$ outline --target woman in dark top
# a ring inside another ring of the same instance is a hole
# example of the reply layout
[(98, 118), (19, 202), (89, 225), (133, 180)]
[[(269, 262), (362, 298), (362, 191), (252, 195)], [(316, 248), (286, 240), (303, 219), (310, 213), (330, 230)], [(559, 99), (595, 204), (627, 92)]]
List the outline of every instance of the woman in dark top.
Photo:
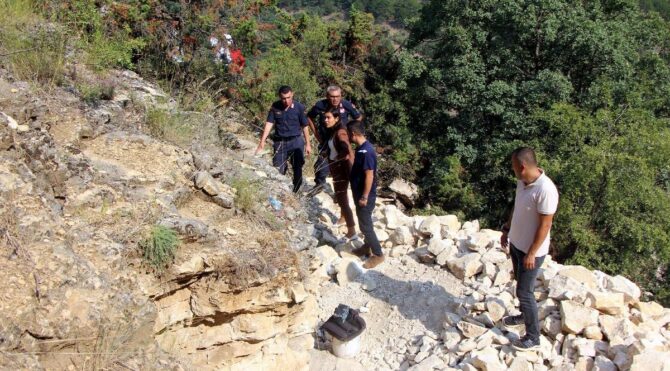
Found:
[(340, 207), (341, 211), (341, 218), (346, 222), (347, 228), (346, 238), (354, 238), (356, 235), (355, 222), (352, 210), (349, 204), (348, 197), (349, 177), (353, 163), (354, 155), (351, 147), (347, 130), (341, 123), (340, 118), (340, 112), (336, 109), (324, 113), (324, 117), (327, 134), (326, 140), (328, 148), (328, 155), (329, 167), (333, 180), (336, 201)]

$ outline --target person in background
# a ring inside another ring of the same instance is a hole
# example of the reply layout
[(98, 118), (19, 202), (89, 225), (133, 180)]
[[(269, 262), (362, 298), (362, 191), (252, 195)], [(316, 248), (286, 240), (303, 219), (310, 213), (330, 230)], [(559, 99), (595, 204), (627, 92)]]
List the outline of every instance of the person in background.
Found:
[(504, 225), (500, 243), (505, 249), (509, 248), (516, 283), (516, 293), (519, 303), (521, 315), (503, 317), (503, 326), (512, 327), (524, 325), (526, 333), (523, 337), (512, 344), (515, 349), (523, 351), (538, 348), (540, 343), (540, 331), (537, 304), (534, 294), (535, 283), (538, 272), (549, 250), (552, 221), (558, 206), (559, 196), (556, 186), (538, 165), (534, 151), (527, 147), (519, 147), (511, 155), (512, 168), (517, 179), (515, 202), (511, 220)]
[(324, 118), (326, 130), (324, 140), (326, 141), (330, 173), (333, 177), (333, 181), (335, 194), (335, 199), (341, 210), (341, 219), (346, 220), (347, 231), (346, 238), (351, 239), (356, 238), (355, 222), (352, 210), (349, 204), (348, 191), (350, 179), (350, 175), (354, 160), (354, 154), (352, 150), (348, 132), (342, 123), (340, 117), (340, 111), (336, 109), (324, 113)]
[(273, 103), (269, 111), (262, 136), (255, 153), (259, 153), (264, 149), (265, 143), (273, 127), (275, 128), (273, 138), (274, 142), (273, 147), (274, 151), (273, 166), (277, 167), (282, 175), (286, 173), (290, 161), (293, 173), (293, 192), (298, 192), (302, 183), (302, 169), (305, 162), (305, 154), (310, 155), (311, 151), (308, 123), (305, 114), (305, 107), (300, 103), (293, 100), (293, 92), (290, 86), (281, 86), (278, 91), (279, 100)]
[(308, 112), (308, 122), (311, 129), (319, 144), (318, 149), (319, 154), (314, 165), (315, 181), (316, 185), (310, 193), (316, 194), (323, 190), (329, 171), (325, 158), (325, 152), (327, 148), (324, 137), (326, 135), (324, 117), (325, 113), (337, 109), (340, 113), (340, 121), (345, 130), (350, 122), (361, 122), (363, 118), (362, 114), (358, 110), (350, 101), (343, 99), (342, 94), (342, 90), (339, 86), (331, 85), (326, 89), (327, 93), (326, 98), (318, 101)]
[(385, 259), (382, 250), (381, 245), (375, 232), (372, 219), (373, 211), (375, 207), (377, 179), (377, 159), (374, 147), (366, 138), (362, 123), (356, 122), (349, 125), (349, 131), (351, 139), (357, 146), (350, 177), (352, 192), (355, 204), (358, 221), (361, 231), (364, 235), (364, 245), (359, 248), (353, 250), (352, 253), (358, 256), (363, 256), (370, 255), (363, 267), (370, 270), (382, 263)]

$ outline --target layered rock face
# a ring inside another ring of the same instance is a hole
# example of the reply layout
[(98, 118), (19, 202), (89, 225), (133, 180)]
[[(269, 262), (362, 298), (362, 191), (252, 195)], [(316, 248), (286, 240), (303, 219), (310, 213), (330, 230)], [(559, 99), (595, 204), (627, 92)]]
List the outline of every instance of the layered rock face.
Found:
[[(303, 287), (303, 258), (295, 252), (316, 244), (302, 230), (305, 224), (299, 200), (293, 199), (287, 182), (264, 160), (247, 156), (253, 147), (238, 137), (234, 111), (220, 117), (202, 117), (192, 129), (193, 143), (179, 146), (145, 135), (144, 111), (158, 108), (185, 119), (171, 100), (157, 88), (130, 72), (113, 72), (110, 78), (116, 86), (114, 98), (91, 106), (83, 104), (77, 95), (60, 87), (52, 94), (37, 93), (27, 84), (14, 81), (0, 70), (0, 239), (3, 253), (0, 259), (0, 280), (5, 281), (0, 308), (0, 364), (9, 369), (60, 369), (92, 367), (98, 369), (306, 369), (312, 344), (315, 298)], [(138, 244), (155, 224), (175, 229), (181, 242), (172, 265), (157, 273), (142, 260)], [(262, 196), (249, 201), (257, 214), (243, 214), (235, 206), (235, 181), (242, 179)], [(266, 201), (267, 194), (284, 201), (282, 212), (275, 212)], [(292, 232), (279, 227), (291, 219)]]

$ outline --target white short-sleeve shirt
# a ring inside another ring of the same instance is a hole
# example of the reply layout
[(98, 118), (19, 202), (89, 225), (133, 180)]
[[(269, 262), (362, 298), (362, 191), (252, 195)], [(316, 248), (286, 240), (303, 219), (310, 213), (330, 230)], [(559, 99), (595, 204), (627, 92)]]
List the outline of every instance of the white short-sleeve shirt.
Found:
[[(555, 184), (547, 177), (543, 170), (541, 176), (532, 183), (527, 185), (520, 181), (517, 182), (514, 210), (510, 230), (508, 237), (510, 242), (518, 249), (527, 254), (534, 239), (539, 223), (539, 214), (550, 215), (555, 214), (558, 205), (559, 197)], [(539, 257), (546, 255), (549, 251), (550, 239), (550, 231), (535, 255)]]

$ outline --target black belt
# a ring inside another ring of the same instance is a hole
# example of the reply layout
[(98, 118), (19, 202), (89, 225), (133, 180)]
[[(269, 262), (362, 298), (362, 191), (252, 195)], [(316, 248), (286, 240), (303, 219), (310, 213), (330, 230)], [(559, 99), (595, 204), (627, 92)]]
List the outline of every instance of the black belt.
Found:
[(283, 137), (275, 137), (274, 140), (277, 141), (289, 141), (300, 137), (300, 135), (295, 135), (297, 136)]

